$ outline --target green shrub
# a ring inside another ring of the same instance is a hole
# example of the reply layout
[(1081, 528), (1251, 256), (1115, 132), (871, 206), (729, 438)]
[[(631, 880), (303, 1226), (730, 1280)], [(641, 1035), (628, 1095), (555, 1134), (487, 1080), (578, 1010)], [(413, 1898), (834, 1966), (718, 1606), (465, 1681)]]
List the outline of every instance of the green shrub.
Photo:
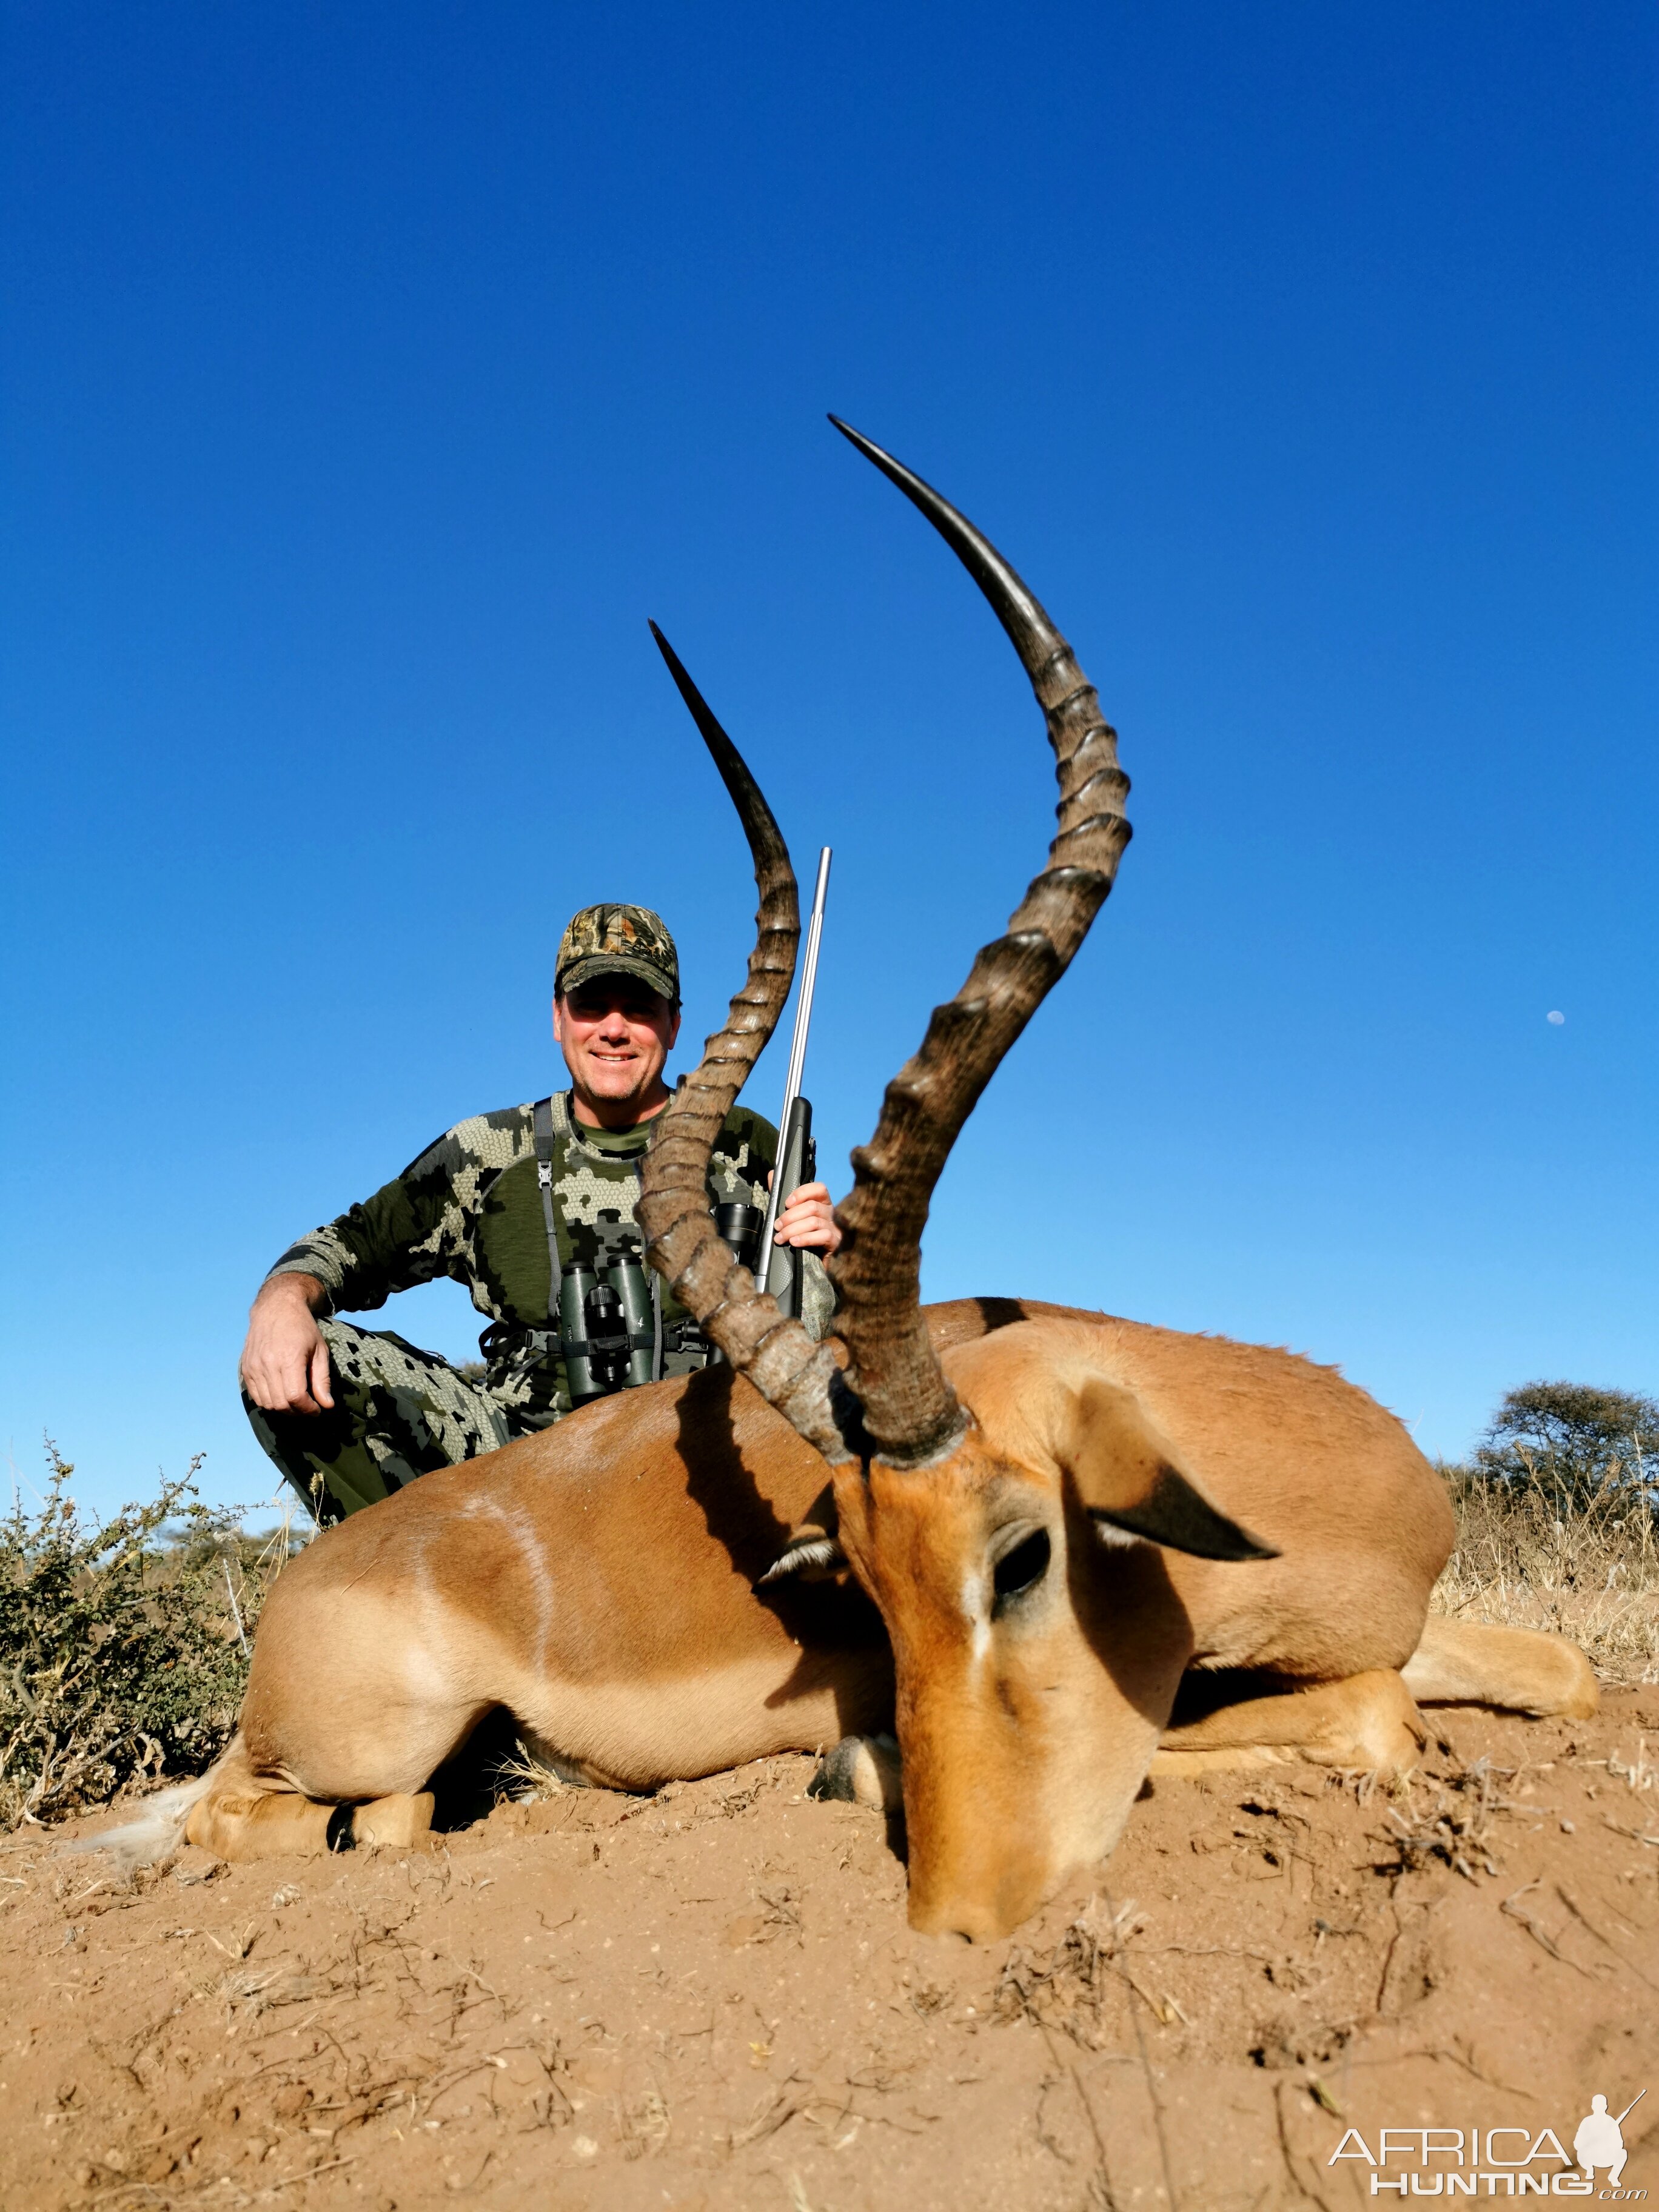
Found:
[(73, 1471), (48, 1441), (49, 1480), (39, 1510), (27, 1511), (19, 1498), (0, 1528), (0, 1827), (58, 1820), (104, 1802), (125, 1785), (166, 1772), (199, 1772), (222, 1748), (234, 1727), (248, 1668), (245, 1646), (264, 1590), (290, 1547), (287, 1527), (264, 1540), (240, 1534), (239, 1509), (208, 1509), (195, 1492), (200, 1458), (147, 1504), (126, 1505), (106, 1522), (83, 1519), (67, 1487)]

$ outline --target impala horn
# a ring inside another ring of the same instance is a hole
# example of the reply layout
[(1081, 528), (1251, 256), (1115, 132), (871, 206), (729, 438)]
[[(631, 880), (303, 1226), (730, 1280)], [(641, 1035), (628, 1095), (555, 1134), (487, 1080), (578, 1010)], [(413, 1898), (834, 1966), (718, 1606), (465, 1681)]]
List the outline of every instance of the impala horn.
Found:
[(852, 1154), (855, 1185), (836, 1214), (845, 1240), (829, 1267), (842, 1303), (836, 1327), (852, 1358), (847, 1381), (862, 1406), (865, 1427), (887, 1463), (915, 1467), (951, 1449), (969, 1423), (933, 1353), (920, 1307), (920, 1243), (933, 1189), (956, 1138), (999, 1063), (1072, 959), (1109, 891), (1131, 830), (1121, 810), (1130, 786), (1117, 763), (1115, 737), (1065, 639), (1010, 565), (957, 508), (889, 454), (832, 414), (830, 422), (910, 499), (956, 552), (1000, 620), (1032, 684), (1058, 763), (1060, 826), (1043, 872), (1032, 882), (1002, 938), (981, 950), (956, 999), (934, 1011), (921, 1048), (889, 1085), (873, 1139)]
[(703, 1057), (660, 1116), (644, 1166), (637, 1217), (648, 1241), (648, 1257), (700, 1327), (797, 1431), (833, 1462), (853, 1456), (832, 1403), (832, 1394), (854, 1429), (857, 1421), (830, 1353), (762, 1291), (719, 1236), (708, 1203), (706, 1181), (712, 1147), (737, 1097), (776, 1026), (793, 982), (799, 933), (798, 889), (787, 846), (769, 805), (746, 765), (654, 621), (651, 631), (734, 803), (750, 848), (760, 902), (745, 985), (731, 1001), (726, 1024), (705, 1045)]
[(933, 1352), (920, 1308), (920, 1247), (933, 1191), (957, 1133), (1002, 1058), (1073, 957), (1110, 889), (1130, 830), (1121, 810), (1129, 786), (1116, 762), (1115, 738), (1066, 642), (1012, 568), (969, 522), (926, 483), (834, 415), (834, 426), (907, 495), (957, 552), (1003, 624), (1032, 684), (1058, 763), (1059, 831), (1005, 935), (981, 951), (957, 998), (934, 1012), (921, 1049), (888, 1086), (875, 1136), (854, 1153), (854, 1188), (836, 1212), (844, 1239), (829, 1269), (840, 1297), (838, 1330), (851, 1359), (848, 1375), (732, 1260), (714, 1226), (705, 1189), (708, 1160), (724, 1118), (780, 1017), (792, 981), (799, 920), (795, 882), (781, 835), (753, 778), (654, 623), (652, 631), (736, 805), (753, 854), (761, 905), (748, 980), (698, 1067), (663, 1114), (645, 1166), (639, 1212), (653, 1263), (727, 1358), (831, 1464), (876, 1451), (890, 1464), (912, 1468), (949, 1452), (969, 1425)]

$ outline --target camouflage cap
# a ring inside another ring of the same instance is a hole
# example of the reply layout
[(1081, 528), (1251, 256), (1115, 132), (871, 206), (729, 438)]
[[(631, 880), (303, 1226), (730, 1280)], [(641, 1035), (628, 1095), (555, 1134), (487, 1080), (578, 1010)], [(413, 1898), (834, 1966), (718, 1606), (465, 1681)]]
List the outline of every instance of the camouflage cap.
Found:
[(602, 975), (620, 973), (637, 978), (677, 1006), (680, 998), (678, 954), (674, 940), (658, 914), (635, 904), (598, 904), (581, 910), (570, 920), (561, 941), (556, 967), (556, 991), (563, 994)]

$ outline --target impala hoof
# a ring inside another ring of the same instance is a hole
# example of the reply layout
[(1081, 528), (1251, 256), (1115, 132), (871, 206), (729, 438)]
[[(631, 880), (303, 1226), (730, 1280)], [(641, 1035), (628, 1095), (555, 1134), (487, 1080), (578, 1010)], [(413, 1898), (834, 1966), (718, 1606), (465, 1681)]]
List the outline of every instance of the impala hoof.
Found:
[(809, 1797), (858, 1803), (889, 1814), (902, 1811), (902, 1788), (899, 1747), (894, 1736), (884, 1735), (870, 1737), (848, 1736), (823, 1756), (806, 1792)]

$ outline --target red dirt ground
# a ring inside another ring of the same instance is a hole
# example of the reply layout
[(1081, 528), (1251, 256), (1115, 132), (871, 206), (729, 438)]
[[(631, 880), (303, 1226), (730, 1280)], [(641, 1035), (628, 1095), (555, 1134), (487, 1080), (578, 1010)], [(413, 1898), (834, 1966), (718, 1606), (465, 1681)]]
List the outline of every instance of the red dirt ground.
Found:
[[(905, 1926), (903, 1869), (879, 1815), (803, 1799), (812, 1763), (788, 1757), (641, 1799), (581, 1791), (497, 1810), (427, 1852), (222, 1868), (193, 1850), (132, 1889), (37, 1834), (0, 1853), (0, 2203), (5, 2210), (254, 2206), (394, 2212), (449, 2204), (614, 2212), (848, 2212), (1160, 2207), (1221, 2212), (1375, 2203), (1363, 2158), (1328, 2163), (1352, 2126), (1375, 2154), (1380, 2128), (1526, 2128), (1502, 2147), (1522, 2153), (1547, 2124), (1565, 2145), (1599, 2090), (1616, 2113), (1648, 2087), (1628, 2124), (1625, 2189), (1659, 2193), (1659, 1795), (1647, 1748), (1659, 1745), (1659, 1691), (1613, 1693), (1595, 1722), (1533, 1723), (1467, 1711), (1435, 1717), (1445, 1741), (1407, 1791), (1302, 1768), (1156, 1785), (1110, 1863), (1007, 1942), (975, 1949), (915, 1937)], [(1432, 2189), (1446, 2161), (1409, 2168)]]

